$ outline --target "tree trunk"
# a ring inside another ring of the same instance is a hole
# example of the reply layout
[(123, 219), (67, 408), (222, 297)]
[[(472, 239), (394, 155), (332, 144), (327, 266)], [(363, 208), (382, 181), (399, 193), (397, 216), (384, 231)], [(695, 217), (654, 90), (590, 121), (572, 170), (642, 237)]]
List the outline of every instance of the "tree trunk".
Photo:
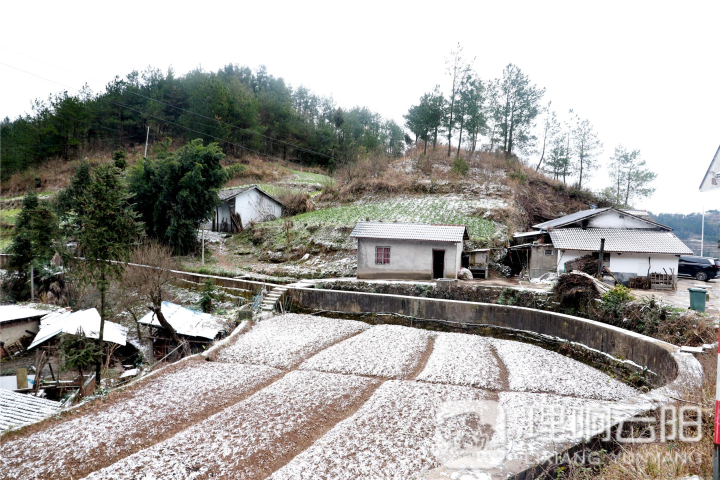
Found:
[(100, 322), (99, 339), (100, 355), (100, 359), (96, 366), (96, 385), (98, 389), (101, 385), (100, 386), (101, 377), (101, 369), (103, 360), (104, 350), (104, 335), (105, 313), (105, 300), (106, 288), (104, 285), (105, 281), (105, 277), (103, 273), (101, 280), (103, 285), (100, 291), (101, 295)]
[(458, 147), (457, 150), (456, 158), (459, 158), (460, 149), (461, 149), (462, 136), (464, 125), (464, 120), (465, 119), (461, 118), (459, 133)]
[(172, 339), (175, 344), (179, 346), (183, 342), (176, 333), (174, 329), (166, 319), (163, 314), (160, 306), (153, 305), (152, 307), (149, 307), (151, 311), (153, 311), (157, 318), (161, 326), (170, 333)]
[(438, 132), (438, 127), (436, 126), (434, 130), (433, 145), (433, 150), (437, 149), (436, 148)]
[(428, 153), (427, 152), (427, 146), (428, 142), (427, 137), (424, 142), (424, 154)]

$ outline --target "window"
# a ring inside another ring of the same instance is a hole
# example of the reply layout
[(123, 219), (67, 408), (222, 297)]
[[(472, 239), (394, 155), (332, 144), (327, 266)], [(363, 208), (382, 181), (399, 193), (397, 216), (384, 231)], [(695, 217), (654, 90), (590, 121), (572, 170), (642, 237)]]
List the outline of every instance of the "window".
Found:
[(550, 249), (546, 249), (545, 251), (545, 255), (549, 255), (548, 256), (553, 254), (553, 251)]
[(390, 262), (390, 247), (381, 247), (377, 246), (375, 250), (375, 263), (380, 265), (389, 264)]

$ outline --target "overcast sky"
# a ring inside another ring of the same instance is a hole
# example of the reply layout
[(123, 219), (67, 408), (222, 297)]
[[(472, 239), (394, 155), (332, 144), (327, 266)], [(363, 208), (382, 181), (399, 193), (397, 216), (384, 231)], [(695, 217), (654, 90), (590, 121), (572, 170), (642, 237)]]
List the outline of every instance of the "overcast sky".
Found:
[[(618, 144), (641, 151), (651, 169), (658, 173), (656, 195), (635, 205), (656, 212), (686, 213), (720, 207), (720, 191), (700, 194), (697, 189), (720, 142), (720, 1), (699, 2), (560, 2), (538, 1), (406, 2), (216, 2), (207, 0), (202, 2), (6, 2), (2, 9), (3, 25), (0, 35), (0, 62), (79, 89), (85, 82), (97, 93), (115, 76), (152, 66), (165, 70), (172, 65), (178, 75), (198, 66), (211, 71), (231, 62), (255, 68), (261, 64), (293, 86), (305, 85), (317, 94), (332, 95), (340, 107), (365, 106), (402, 124), (407, 109), (436, 84), (447, 87), (444, 59), (459, 41), (468, 57), (475, 57), (475, 69), (482, 79), (499, 77), (505, 64), (515, 63), (539, 86), (547, 88), (544, 102), (550, 100), (561, 117), (570, 108), (593, 124), (605, 146), (600, 160), (605, 164)], [(0, 118), (30, 112), (31, 101), (63, 88), (0, 64)], [(597, 190), (610, 182), (603, 166), (594, 176), (590, 186)], [(47, 62), (41, 63), (13, 51)]]

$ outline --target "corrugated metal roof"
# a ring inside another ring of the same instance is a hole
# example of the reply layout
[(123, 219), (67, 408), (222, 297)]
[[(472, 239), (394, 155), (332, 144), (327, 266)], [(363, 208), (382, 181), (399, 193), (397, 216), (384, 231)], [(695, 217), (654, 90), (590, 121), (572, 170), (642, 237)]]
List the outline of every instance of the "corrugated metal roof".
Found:
[(26, 306), (18, 305), (4, 305), (0, 307), (0, 323), (5, 322), (13, 321), (15, 320), (30, 319), (44, 316), (51, 312), (47, 310), (41, 310)]
[[(82, 310), (74, 312), (62, 311), (51, 313), (42, 318), (40, 324), (40, 328), (35, 338), (28, 348), (29, 350), (40, 344), (61, 333), (76, 334), (78, 329), (82, 329), (85, 337), (99, 339), (100, 321), (100, 316), (96, 309), (92, 308), (87, 310)], [(103, 336), (103, 340), (125, 346), (128, 328), (113, 322), (105, 321)]]
[(645, 210), (635, 210), (629, 209), (627, 210), (621, 210), (624, 212), (631, 215), (639, 217), (650, 217), (649, 213)]
[[(213, 340), (224, 328), (216, 318), (209, 314), (204, 313), (192, 310), (170, 302), (162, 302), (161, 310), (165, 318), (175, 330), (177, 334), (205, 338)], [(153, 312), (150, 312), (138, 320), (139, 323), (158, 327), (162, 327)]]
[(545, 232), (541, 231), (532, 231), (530, 232), (517, 232), (513, 235), (515, 239), (516, 238), (521, 238), (541, 235)]
[(4, 389), (0, 389), (0, 432), (13, 428), (17, 428), (37, 422), (54, 415), (60, 411), (60, 402), (51, 401), (33, 396), (19, 393)]
[(634, 215), (631, 210), (623, 211), (612, 207), (603, 208), (586, 210), (581, 211), (552, 220), (539, 224), (533, 226), (533, 228), (548, 230), (573, 224), (581, 220), (587, 219), (601, 214), (611, 210), (622, 214), (631, 216), (664, 230), (671, 231), (672, 228), (658, 223), (650, 219), (648, 215)]
[(449, 242), (457, 243), (469, 238), (467, 230), (464, 225), (442, 225), (399, 223), (369, 222), (358, 222), (350, 236), (356, 238), (367, 238), (428, 241)]
[(606, 208), (592, 209), (580, 211), (538, 224), (533, 226), (533, 228), (542, 229), (546, 229), (575, 222), (587, 218), (600, 214), (611, 209), (610, 206)]
[(671, 232), (645, 229), (593, 229), (569, 228), (554, 230), (549, 233), (555, 248), (566, 250), (595, 251), (599, 250), (601, 238), (605, 238), (605, 252), (632, 253), (692, 254), (691, 250)]

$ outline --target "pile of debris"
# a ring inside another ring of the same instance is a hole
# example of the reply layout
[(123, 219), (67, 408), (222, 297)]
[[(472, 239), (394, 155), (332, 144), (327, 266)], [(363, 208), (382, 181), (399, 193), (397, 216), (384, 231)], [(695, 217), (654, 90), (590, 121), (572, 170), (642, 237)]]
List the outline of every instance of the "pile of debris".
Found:
[(587, 305), (593, 300), (598, 298), (612, 289), (610, 285), (603, 283), (592, 276), (580, 271), (574, 271), (570, 273), (561, 275), (557, 280), (553, 288), (553, 290), (561, 302), (567, 306), (572, 306), (576, 308)]
[(582, 257), (581, 257), (565, 263), (566, 270), (571, 272), (578, 271), (583, 272), (590, 275), (595, 275), (598, 271), (598, 259), (593, 257), (592, 255), (587, 255)]

